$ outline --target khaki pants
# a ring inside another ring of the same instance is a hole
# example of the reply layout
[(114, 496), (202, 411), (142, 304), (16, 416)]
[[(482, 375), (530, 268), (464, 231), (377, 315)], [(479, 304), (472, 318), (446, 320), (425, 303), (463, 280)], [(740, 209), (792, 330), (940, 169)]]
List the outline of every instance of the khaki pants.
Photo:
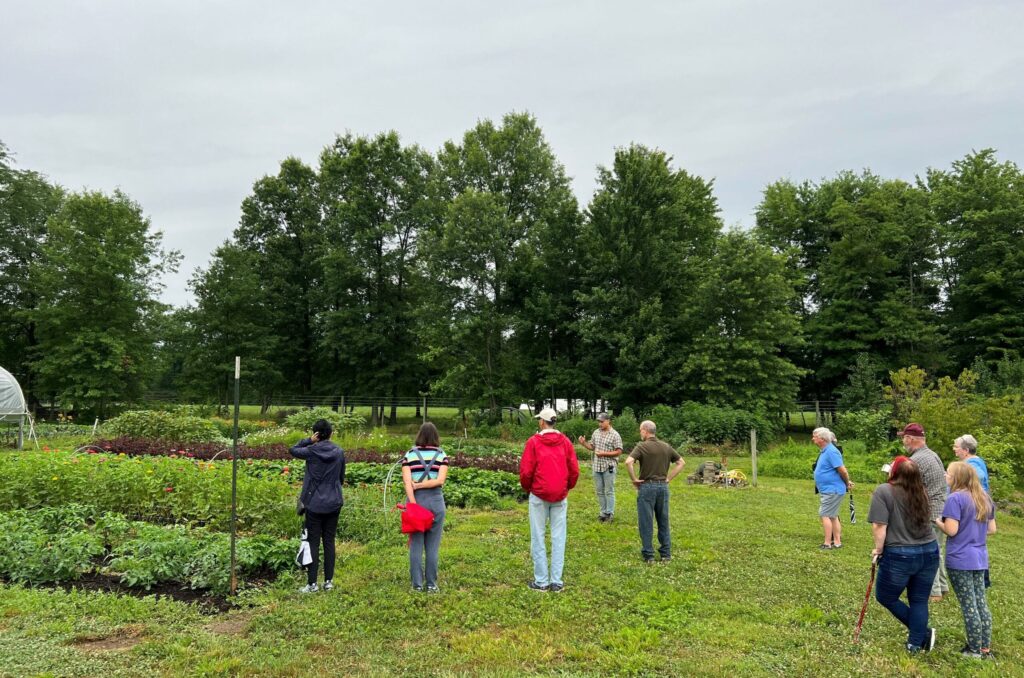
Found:
[(932, 527), (940, 548), (940, 558), (939, 567), (935, 576), (930, 595), (933, 596), (945, 596), (949, 591), (949, 583), (945, 565), (945, 552), (946, 536), (935, 524)]

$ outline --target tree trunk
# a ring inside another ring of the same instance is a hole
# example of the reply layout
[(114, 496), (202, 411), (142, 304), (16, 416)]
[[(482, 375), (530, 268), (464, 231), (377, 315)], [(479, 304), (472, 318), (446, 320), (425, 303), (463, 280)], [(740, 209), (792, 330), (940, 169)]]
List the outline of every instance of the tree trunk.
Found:
[(392, 425), (397, 424), (397, 382), (392, 386), (389, 424)]

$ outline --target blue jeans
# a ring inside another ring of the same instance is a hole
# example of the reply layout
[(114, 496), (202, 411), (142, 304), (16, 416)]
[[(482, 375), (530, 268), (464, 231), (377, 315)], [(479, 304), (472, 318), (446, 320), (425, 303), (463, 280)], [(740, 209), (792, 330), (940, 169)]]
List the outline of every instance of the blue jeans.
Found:
[(615, 467), (611, 467), (606, 471), (593, 473), (595, 488), (599, 504), (601, 516), (610, 516), (614, 514), (615, 506), (615, 478), (616, 474)]
[[(557, 502), (547, 502), (532, 494), (528, 496), (531, 539), (531, 553), (534, 569), (534, 581), (541, 586), (552, 584), (563, 584), (562, 580), (566, 534), (567, 499)], [(546, 524), (550, 522), (551, 540), (551, 563), (549, 572), (545, 540)]]
[[(938, 543), (934, 541), (927, 544), (911, 546), (886, 546), (880, 559), (876, 587), (876, 600), (891, 612), (908, 629), (907, 648), (923, 648), (928, 640), (928, 600), (940, 559)], [(901, 600), (900, 596), (905, 589), (909, 605)]]
[(654, 555), (652, 536), (654, 522), (657, 521), (658, 531), (659, 552), (662, 558), (671, 558), (671, 546), (669, 524), (669, 489), (667, 483), (646, 481), (638, 487), (637, 502), (638, 523), (642, 546), (641, 552), (644, 559), (652, 559)]

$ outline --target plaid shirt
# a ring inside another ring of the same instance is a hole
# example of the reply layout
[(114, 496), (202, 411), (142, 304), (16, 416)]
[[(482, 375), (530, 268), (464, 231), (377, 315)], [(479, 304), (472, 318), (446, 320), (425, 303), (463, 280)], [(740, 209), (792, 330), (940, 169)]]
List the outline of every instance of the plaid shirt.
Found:
[[(609, 429), (606, 433), (599, 428), (594, 431), (590, 440), (595, 452), (609, 452), (618, 449), (622, 449), (622, 440), (620, 434), (613, 429)], [(617, 458), (613, 457), (600, 457), (595, 454), (592, 464), (594, 472), (604, 472), (614, 468), (617, 463)]]
[(941, 517), (948, 491), (945, 478), (945, 469), (943, 463), (936, 453), (925, 446), (915, 451), (910, 458), (918, 467), (929, 498), (929, 502), (932, 520)]

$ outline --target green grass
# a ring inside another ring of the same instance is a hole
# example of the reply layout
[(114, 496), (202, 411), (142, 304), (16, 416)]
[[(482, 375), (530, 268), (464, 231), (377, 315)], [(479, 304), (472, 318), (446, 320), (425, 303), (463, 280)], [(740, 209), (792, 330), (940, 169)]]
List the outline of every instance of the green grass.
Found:
[[(219, 618), (204, 617), (186, 605), (88, 594), (0, 587), (0, 675), (307, 675), (311, 674), (464, 675), (576, 674), (798, 676), (897, 675), (1024, 675), (1024, 547), (1024, 521), (1000, 516), (1000, 531), (990, 542), (994, 586), (990, 591), (998, 663), (987, 664), (962, 660), (956, 651), (965, 641), (961, 616), (953, 597), (931, 608), (940, 639), (936, 653), (911, 660), (902, 650), (905, 632), (885, 610), (872, 600), (860, 644), (852, 644), (852, 633), (869, 575), (870, 529), (866, 521), (867, 487), (858, 492), (858, 524), (845, 526), (843, 551), (818, 552), (821, 536), (811, 481), (760, 478), (760, 488), (737, 490), (675, 484), (672, 497), (673, 562), (646, 566), (640, 562), (633, 489), (619, 476), (617, 521), (608, 525), (596, 522), (597, 504), (587, 471), (570, 497), (565, 591), (559, 595), (530, 592), (529, 534), (524, 504), (502, 511), (449, 510), (449, 527), (442, 543), (440, 596), (409, 593), (404, 546), (341, 544), (337, 591), (300, 598), (298, 572), (265, 590), (245, 594), (244, 608)], [(93, 652), (78, 649), (74, 641), (110, 635), (137, 636), (142, 643), (123, 651)], [(224, 621), (240, 632), (224, 634)], [(750, 468), (745, 458), (734, 465)]]

